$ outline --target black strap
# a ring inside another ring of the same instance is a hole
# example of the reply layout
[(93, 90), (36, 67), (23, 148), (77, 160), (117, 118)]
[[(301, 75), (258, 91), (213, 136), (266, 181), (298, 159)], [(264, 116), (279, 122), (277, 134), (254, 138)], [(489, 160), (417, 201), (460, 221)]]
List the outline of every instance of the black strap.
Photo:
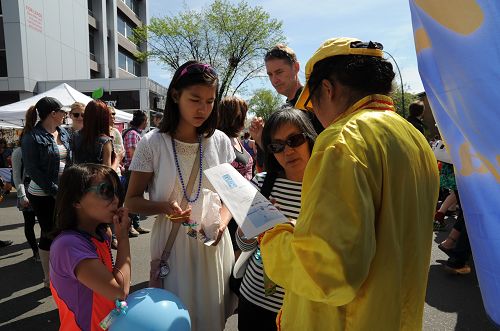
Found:
[(261, 194), (268, 199), (270, 195), (275, 182), (277, 178), (277, 174), (273, 172), (274, 173), (269, 173), (268, 171), (265, 178), (261, 188), (260, 191)]

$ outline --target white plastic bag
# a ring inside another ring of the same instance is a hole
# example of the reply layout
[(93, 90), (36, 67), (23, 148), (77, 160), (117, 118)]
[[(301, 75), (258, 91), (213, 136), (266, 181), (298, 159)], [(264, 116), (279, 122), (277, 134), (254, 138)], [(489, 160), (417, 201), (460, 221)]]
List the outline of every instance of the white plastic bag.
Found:
[(201, 218), (201, 227), (206, 237), (201, 239), (208, 245), (213, 243), (217, 239), (219, 226), (221, 221), (220, 212), (222, 205), (221, 201), (218, 194), (207, 189), (203, 189), (203, 206)]
[(438, 140), (432, 145), (432, 149), (434, 153), (437, 160), (443, 162), (451, 164), (453, 164), (451, 160), (450, 154), (448, 152), (442, 140)]

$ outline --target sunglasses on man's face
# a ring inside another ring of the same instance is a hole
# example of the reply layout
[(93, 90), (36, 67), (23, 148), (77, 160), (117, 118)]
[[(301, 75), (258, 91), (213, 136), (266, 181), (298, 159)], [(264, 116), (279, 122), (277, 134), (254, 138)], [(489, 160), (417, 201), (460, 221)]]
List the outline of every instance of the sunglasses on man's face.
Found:
[(71, 116), (75, 118), (79, 118), (81, 115), (82, 119), (84, 117), (84, 113), (71, 113)]
[(88, 188), (85, 192), (92, 192), (96, 193), (97, 196), (107, 201), (112, 201), (117, 194), (115, 190), (114, 186), (107, 182), (102, 182)]
[(280, 153), (284, 151), (286, 145), (292, 148), (296, 148), (296, 147), (300, 146), (306, 142), (306, 134), (304, 133), (299, 133), (294, 135), (287, 137), (289, 138), (285, 141), (280, 140), (276, 140), (269, 144), (268, 145), (269, 150), (273, 153)]

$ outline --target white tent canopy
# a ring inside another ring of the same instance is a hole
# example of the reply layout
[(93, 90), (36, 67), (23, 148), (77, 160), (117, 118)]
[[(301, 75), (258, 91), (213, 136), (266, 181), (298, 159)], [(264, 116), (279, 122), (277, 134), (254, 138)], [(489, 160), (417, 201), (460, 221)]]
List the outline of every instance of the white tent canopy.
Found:
[[(86, 105), (86, 104), (93, 99), (76, 90), (67, 84), (64, 83), (57, 86), (52, 89), (21, 101), (0, 107), (0, 127), (6, 128), (11, 127), (23, 127), (24, 123), (25, 113), (29, 107), (35, 105), (38, 100), (46, 96), (54, 97), (60, 101), (65, 106), (69, 106), (75, 102), (80, 102)], [(118, 123), (128, 122), (132, 120), (132, 114), (116, 109), (115, 121)]]

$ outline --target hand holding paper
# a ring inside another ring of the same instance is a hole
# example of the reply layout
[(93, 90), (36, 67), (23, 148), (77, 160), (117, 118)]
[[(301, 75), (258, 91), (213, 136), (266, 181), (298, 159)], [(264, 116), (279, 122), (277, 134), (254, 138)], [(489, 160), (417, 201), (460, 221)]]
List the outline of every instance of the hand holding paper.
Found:
[(247, 238), (252, 238), (278, 224), (283, 223), (289, 220), (247, 180), (235, 169), (230, 164), (226, 163), (203, 171), (219, 195), (224, 204), (229, 210)]

